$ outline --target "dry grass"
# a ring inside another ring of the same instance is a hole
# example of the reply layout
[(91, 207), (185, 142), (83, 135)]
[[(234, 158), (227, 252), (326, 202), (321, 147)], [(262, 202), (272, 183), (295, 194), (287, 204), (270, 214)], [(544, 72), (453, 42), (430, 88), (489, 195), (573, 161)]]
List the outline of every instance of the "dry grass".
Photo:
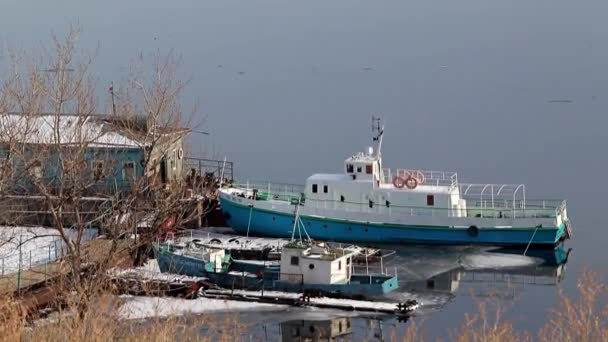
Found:
[[(121, 301), (113, 296), (98, 297), (81, 320), (74, 310), (65, 309), (52, 315), (47, 319), (35, 321), (32, 325), (27, 323), (18, 302), (10, 298), (1, 298), (0, 303), (0, 341), (74, 342), (79, 341), (151, 341), (236, 341), (241, 340), (241, 336), (245, 326), (239, 322), (238, 315), (227, 315), (223, 322), (208, 321), (205, 316), (184, 316), (165, 318), (159, 316), (143, 321), (127, 321), (121, 320), (118, 314)], [(201, 332), (202, 327), (210, 327), (203, 335)]]
[[(93, 300), (84, 318), (74, 315), (72, 310), (66, 309), (53, 315), (50, 319), (39, 321), (34, 324), (27, 324), (23, 310), (17, 300), (10, 298), (0, 298), (0, 340), (5, 341), (138, 341), (235, 341), (248, 340), (245, 333), (246, 327), (241, 323), (237, 315), (226, 315), (223, 321), (210, 321), (207, 317), (188, 315), (180, 317), (164, 318), (157, 317), (142, 321), (125, 321), (119, 319), (118, 313), (121, 302), (114, 296), (101, 296)], [(577, 295), (573, 297), (562, 295), (557, 307), (547, 316), (546, 324), (537, 332), (519, 331), (508, 321), (504, 319), (504, 310), (498, 302), (486, 301), (478, 302), (478, 312), (465, 315), (464, 324), (452, 334), (450, 339), (454, 341), (492, 342), (513, 341), (608, 341), (608, 287), (600, 281), (598, 275), (586, 272), (579, 278)], [(410, 322), (403, 336), (397, 336), (394, 331), (388, 340), (395, 341), (423, 341), (421, 326)]]

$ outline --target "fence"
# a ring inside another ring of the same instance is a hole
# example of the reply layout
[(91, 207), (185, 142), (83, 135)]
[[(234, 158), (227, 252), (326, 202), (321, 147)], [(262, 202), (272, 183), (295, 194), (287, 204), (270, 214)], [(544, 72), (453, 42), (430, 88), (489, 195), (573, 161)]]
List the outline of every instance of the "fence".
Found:
[(220, 179), (218, 178), (226, 179), (231, 182), (234, 180), (234, 167), (233, 162), (229, 161), (208, 159), (192, 158), (188, 157), (189, 158), (184, 158), (183, 167), (184, 176), (188, 175), (193, 169), (197, 171), (197, 175), (204, 176), (209, 174), (214, 178)]

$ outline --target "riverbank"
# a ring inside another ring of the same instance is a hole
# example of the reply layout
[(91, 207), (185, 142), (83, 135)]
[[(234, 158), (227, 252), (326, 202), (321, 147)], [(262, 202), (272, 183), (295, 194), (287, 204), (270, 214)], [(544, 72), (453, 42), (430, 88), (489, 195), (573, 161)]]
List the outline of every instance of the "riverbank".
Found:
[[(151, 315), (139, 315), (125, 316), (125, 310), (146, 302), (145, 297), (129, 298), (101, 295), (92, 303), (83, 320), (76, 320), (68, 308), (47, 318), (27, 323), (19, 313), (13, 299), (5, 297), (0, 300), (0, 310), (2, 321), (3, 339), (10, 341), (22, 340), (51, 341), (86, 341), (133, 340), (162, 341), (179, 336), (183, 340), (204, 341), (242, 341), (260, 338), (263, 331), (269, 332), (267, 323), (263, 329), (248, 323), (250, 315), (272, 319), (282, 315), (287, 320), (280, 323), (283, 328), (331, 326), (332, 321), (338, 328), (341, 323), (350, 325), (343, 327), (344, 337), (362, 339), (367, 336), (360, 327), (352, 325), (352, 315), (341, 316), (331, 311), (325, 317), (313, 312), (306, 314), (290, 311), (285, 308), (268, 306), (264, 313), (243, 308), (233, 307), (227, 302), (216, 302), (218, 310), (214, 311), (210, 302), (186, 304), (186, 300), (153, 299), (160, 309)], [(579, 278), (579, 291), (575, 297), (565, 296), (555, 305), (546, 317), (544, 326), (536, 332), (516, 329), (513, 322), (503, 319), (506, 308), (496, 301), (484, 300), (479, 302), (476, 310), (466, 315), (459, 328), (450, 333), (450, 340), (467, 341), (605, 341), (608, 337), (607, 311), (606, 298), (608, 290), (596, 273), (582, 273)], [(414, 320), (400, 327), (379, 321), (375, 334), (382, 333), (383, 340), (396, 341), (423, 341), (426, 329), (439, 329)], [(274, 340), (297, 330), (279, 331), (280, 336), (271, 330), (269, 340)], [(166, 314), (168, 305), (172, 308), (171, 314)], [(294, 319), (299, 317), (311, 320)], [(308, 334), (300, 330), (299, 334)]]

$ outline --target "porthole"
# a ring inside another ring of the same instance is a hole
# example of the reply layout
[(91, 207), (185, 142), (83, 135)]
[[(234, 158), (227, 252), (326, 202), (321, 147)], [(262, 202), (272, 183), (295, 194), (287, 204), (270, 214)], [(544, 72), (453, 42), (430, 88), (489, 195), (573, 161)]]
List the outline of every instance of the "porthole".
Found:
[(312, 270), (316, 267), (315, 266), (314, 264), (310, 264), (309, 267), (310, 270)]

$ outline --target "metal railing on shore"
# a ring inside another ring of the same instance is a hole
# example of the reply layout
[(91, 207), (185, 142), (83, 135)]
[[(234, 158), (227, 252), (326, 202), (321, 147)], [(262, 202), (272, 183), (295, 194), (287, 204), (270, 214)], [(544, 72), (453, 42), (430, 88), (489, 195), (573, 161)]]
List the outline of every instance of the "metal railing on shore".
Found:
[(210, 174), (214, 178), (231, 181), (234, 181), (234, 163), (230, 161), (185, 157), (183, 164), (183, 171), (184, 175), (188, 175), (192, 169), (196, 170), (198, 175), (203, 176)]

